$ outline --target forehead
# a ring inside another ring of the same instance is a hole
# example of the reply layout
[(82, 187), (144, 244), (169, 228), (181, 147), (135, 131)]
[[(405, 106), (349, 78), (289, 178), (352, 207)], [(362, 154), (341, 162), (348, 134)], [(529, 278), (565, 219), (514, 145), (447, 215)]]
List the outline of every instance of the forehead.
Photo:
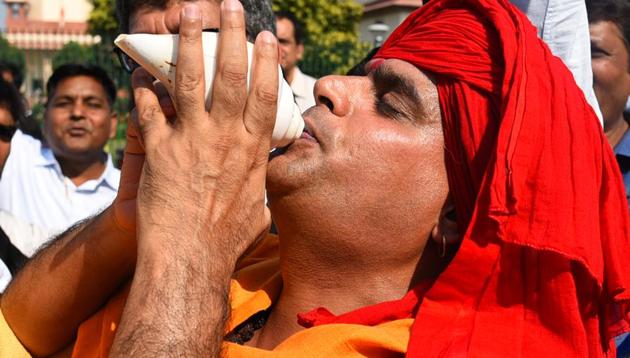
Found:
[(54, 90), (54, 97), (67, 96), (92, 96), (106, 98), (106, 92), (102, 85), (94, 78), (87, 76), (74, 76), (63, 79)]
[(182, 1), (171, 1), (163, 8), (144, 6), (137, 9), (134, 13), (130, 14), (129, 23), (130, 33), (140, 33), (159, 34), (178, 33), (179, 25), (179, 16), (182, 8), (186, 3), (193, 2), (201, 8), (203, 25), (203, 29), (219, 28), (220, 22), (220, 2), (216, 0), (188, 1), (184, 0)]
[(617, 40), (621, 43), (623, 43), (623, 36), (619, 27), (616, 23), (609, 21), (600, 21), (593, 23), (589, 24), (590, 31), (592, 40), (607, 41), (613, 41)]
[(396, 59), (377, 59), (368, 61), (364, 66), (364, 73), (368, 74), (372, 78), (375, 83), (386, 79), (390, 80), (396, 78), (409, 84), (409, 87), (414, 87), (417, 92), (421, 94), (424, 92), (433, 92), (437, 93), (437, 88), (433, 79), (429, 73), (422, 70), (412, 64), (402, 60)]
[(294, 28), (293, 23), (288, 19), (283, 19), (277, 19), (276, 24), (278, 37), (292, 37), (294, 33)]

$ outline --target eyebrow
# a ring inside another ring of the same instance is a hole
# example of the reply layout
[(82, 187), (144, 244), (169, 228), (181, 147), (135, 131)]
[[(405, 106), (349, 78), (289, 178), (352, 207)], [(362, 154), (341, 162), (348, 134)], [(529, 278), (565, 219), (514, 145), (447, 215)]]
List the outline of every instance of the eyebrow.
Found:
[(83, 96), (71, 95), (67, 94), (65, 95), (55, 96), (53, 100), (53, 101), (62, 100), (70, 100), (74, 101), (79, 98), (85, 101), (97, 100), (102, 102), (106, 101), (103, 99), (96, 95), (90, 94)]
[(386, 66), (380, 66), (372, 71), (371, 74), (376, 91), (379, 93), (385, 89), (395, 92), (403, 96), (406, 102), (419, 110), (419, 116), (425, 116), (425, 111), (422, 99), (414, 82), (401, 74), (395, 72)]

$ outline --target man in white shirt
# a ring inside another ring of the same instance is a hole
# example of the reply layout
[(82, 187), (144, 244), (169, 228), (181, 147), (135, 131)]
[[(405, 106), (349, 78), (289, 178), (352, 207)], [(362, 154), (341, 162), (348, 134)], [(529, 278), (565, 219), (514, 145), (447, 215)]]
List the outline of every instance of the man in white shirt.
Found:
[(294, 15), (288, 12), (276, 12), (276, 21), (277, 35), (281, 54), (280, 58), (280, 62), (285, 78), (293, 90), (296, 102), (302, 112), (315, 105), (315, 100), (313, 92), (316, 79), (302, 73), (296, 64), (303, 58), (304, 50), (304, 33), (301, 25)]
[[(106, 73), (98, 67), (71, 64), (62, 66), (56, 70), (47, 85), (47, 98), (44, 127), (45, 143), (18, 131), (11, 141), (12, 149), (5, 167), (5, 172), (0, 181), (0, 209), (9, 213), (21, 221), (34, 226), (46, 232), (61, 232), (76, 222), (97, 213), (109, 205), (115, 196), (118, 188), (120, 173), (112, 164), (112, 159), (103, 149), (108, 140), (115, 135), (117, 120), (113, 107), (115, 96), (115, 86)], [(44, 240), (31, 240), (27, 242), (15, 244), (20, 250), (31, 255)]]

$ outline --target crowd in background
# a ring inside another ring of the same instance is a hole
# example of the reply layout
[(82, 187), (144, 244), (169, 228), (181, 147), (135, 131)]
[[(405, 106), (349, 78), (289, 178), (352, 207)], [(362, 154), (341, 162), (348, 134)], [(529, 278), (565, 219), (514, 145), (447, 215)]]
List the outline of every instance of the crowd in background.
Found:
[[(0, 164), (0, 293), (25, 262), (50, 240), (76, 223), (97, 213), (111, 203), (118, 189), (120, 174), (110, 154), (105, 151), (107, 141), (115, 136), (118, 118), (114, 108), (117, 89), (107, 73), (98, 67), (79, 64), (67, 64), (56, 69), (46, 85), (46, 103), (43, 123), (37, 123), (30, 114), (28, 105), (19, 91), (23, 75), (12, 64), (4, 63), (0, 65)], [(630, 194), (630, 5), (627, 0), (587, 0), (590, 39), (580, 48), (564, 48), (569, 56), (580, 57), (577, 62), (567, 63), (568, 67), (590, 64), (592, 68), (592, 81), (575, 76), (578, 83), (589, 88), (583, 88), (595, 112), (601, 116), (604, 131), (616, 155), (628, 198)], [(313, 90), (316, 80), (300, 71), (298, 65), (303, 55), (306, 35), (300, 21), (289, 12), (277, 13), (277, 34), (281, 50), (281, 63), (284, 75), (294, 91), (296, 102), (302, 111), (314, 105)], [(541, 38), (548, 41), (553, 50), (563, 51), (562, 44), (554, 44), (552, 37), (547, 38), (542, 31), (545, 19), (538, 19)], [(630, 354), (630, 342), (621, 343), (624, 337), (620, 337), (620, 354)], [(591, 96), (591, 85), (596, 97)]]

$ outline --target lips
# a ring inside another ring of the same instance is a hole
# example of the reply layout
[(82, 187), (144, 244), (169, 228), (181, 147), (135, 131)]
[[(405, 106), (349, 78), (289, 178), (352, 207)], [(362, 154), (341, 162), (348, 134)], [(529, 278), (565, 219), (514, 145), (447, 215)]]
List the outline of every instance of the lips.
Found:
[(307, 126), (305, 126), (304, 130), (300, 137), (300, 139), (304, 139), (316, 142), (318, 142), (317, 138), (316, 137), (313, 133), (311, 129)]
[(315, 107), (314, 107), (303, 113), (304, 122), (305, 124), (303, 132), (300, 138), (319, 143), (318, 134), (316, 129), (315, 129), (313, 117), (315, 114)]
[(88, 134), (88, 130), (84, 128), (80, 127), (79, 127), (68, 128), (67, 133), (71, 136), (83, 136), (87, 134)]

